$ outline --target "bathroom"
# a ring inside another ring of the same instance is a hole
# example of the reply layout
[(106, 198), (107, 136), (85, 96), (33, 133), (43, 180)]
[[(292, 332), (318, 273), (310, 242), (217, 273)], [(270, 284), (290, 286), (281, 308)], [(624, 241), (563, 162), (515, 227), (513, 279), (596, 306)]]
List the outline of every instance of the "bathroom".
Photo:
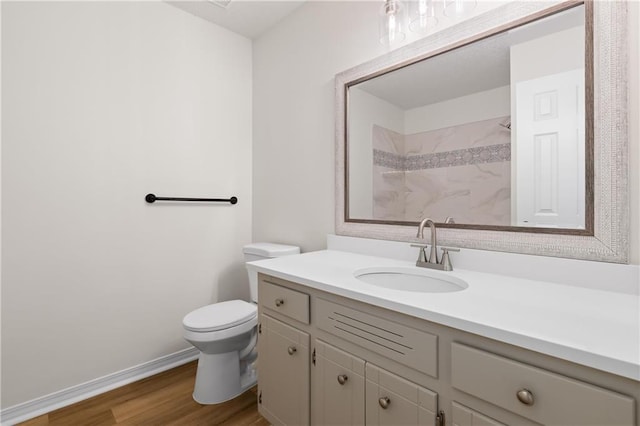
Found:
[[(299, 246), (304, 253), (327, 249), (327, 235), (336, 234), (335, 75), (387, 53), (390, 49), (378, 42), (378, 13), (381, 2), (336, 2), (306, 1), (291, 7), (290, 13), (258, 35), (242, 36), (164, 2), (2, 2), (2, 411), (18, 407), (13, 413), (26, 414), (117, 385), (122, 371), (151, 372), (162, 362), (165, 367), (198, 355), (182, 338), (182, 317), (197, 307), (222, 300), (249, 299), (249, 284), (241, 247), (252, 242), (267, 241)], [(628, 266), (589, 261), (603, 282), (622, 266), (632, 280), (640, 262), (640, 45), (638, 36), (640, 5), (629, 3), (629, 184)], [(238, 204), (145, 203), (147, 193), (165, 196), (238, 198)], [(485, 268), (509, 268), (509, 255), (486, 251)], [(549, 274), (563, 275), (576, 261), (555, 258)], [(479, 2), (475, 14), (482, 14), (510, 2)], [(637, 281), (606, 283), (619, 291), (637, 290)], [(442, 18), (436, 31), (444, 31), (456, 22)], [(420, 38), (411, 34), (397, 49)], [(463, 252), (451, 256), (459, 264)], [(70, 398), (65, 399), (62, 391), (71, 389)]]

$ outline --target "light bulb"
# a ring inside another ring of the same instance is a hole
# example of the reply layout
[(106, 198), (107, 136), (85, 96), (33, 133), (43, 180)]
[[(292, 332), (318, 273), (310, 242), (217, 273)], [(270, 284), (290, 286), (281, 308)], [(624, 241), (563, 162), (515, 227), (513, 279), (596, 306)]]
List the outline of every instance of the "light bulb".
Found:
[(435, 4), (434, 0), (418, 0), (410, 3), (412, 10), (410, 10), (410, 18), (409, 29), (414, 32), (421, 34), (425, 34), (438, 24), (438, 20), (436, 16)]
[(477, 0), (444, 0), (444, 15), (450, 17), (454, 18), (466, 16), (470, 14), (476, 7)]
[(406, 36), (405, 31), (404, 33), (405, 10), (402, 4), (399, 0), (386, 0), (380, 10), (379, 19), (379, 30), (380, 42), (386, 45), (390, 45), (404, 40)]

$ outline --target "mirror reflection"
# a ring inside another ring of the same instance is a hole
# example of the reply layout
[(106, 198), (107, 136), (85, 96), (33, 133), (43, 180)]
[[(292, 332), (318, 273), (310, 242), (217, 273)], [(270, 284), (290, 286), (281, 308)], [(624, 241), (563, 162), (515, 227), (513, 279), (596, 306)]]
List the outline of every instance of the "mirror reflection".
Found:
[(578, 6), (456, 49), (348, 86), (347, 107), (347, 221), (418, 222), (426, 216), (440, 222), (451, 216), (457, 224), (585, 229), (585, 7)]

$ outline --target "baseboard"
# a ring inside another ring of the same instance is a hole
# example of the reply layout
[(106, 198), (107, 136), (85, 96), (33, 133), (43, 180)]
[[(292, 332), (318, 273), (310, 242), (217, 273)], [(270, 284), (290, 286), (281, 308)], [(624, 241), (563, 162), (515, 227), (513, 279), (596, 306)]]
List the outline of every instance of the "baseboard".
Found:
[(2, 425), (13, 425), (100, 394), (125, 385), (176, 367), (196, 359), (199, 353), (196, 348), (189, 348), (124, 370), (74, 386), (4, 409), (0, 411), (0, 421)]

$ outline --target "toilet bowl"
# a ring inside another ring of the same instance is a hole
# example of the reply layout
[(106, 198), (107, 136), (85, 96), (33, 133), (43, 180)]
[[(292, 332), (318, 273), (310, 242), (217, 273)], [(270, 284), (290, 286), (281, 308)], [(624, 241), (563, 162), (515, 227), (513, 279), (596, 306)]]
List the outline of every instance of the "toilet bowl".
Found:
[[(237, 300), (219, 302), (196, 309), (185, 316), (183, 320), (183, 337), (200, 351), (193, 397), (195, 401), (201, 404), (216, 404), (232, 399), (257, 383), (257, 374), (254, 363), (257, 357), (257, 277), (250, 275), (250, 290), (252, 302)], [(245, 246), (243, 250), (246, 261), (251, 261), (295, 254), (300, 252), (298, 247), (268, 243), (256, 243)]]

